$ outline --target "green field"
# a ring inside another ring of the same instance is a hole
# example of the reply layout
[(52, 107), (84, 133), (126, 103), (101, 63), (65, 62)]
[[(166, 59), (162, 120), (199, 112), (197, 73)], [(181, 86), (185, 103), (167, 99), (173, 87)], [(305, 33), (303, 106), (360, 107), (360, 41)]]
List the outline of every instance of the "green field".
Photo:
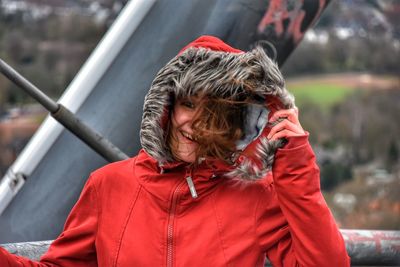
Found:
[(345, 85), (328, 83), (322, 83), (319, 81), (312, 82), (311, 80), (306, 82), (302, 82), (288, 83), (286, 88), (296, 97), (296, 105), (300, 107), (305, 103), (310, 101), (314, 102), (318, 104), (322, 107), (327, 108), (341, 101), (348, 95), (354, 91), (355, 89), (351, 87), (346, 87)]
[(305, 103), (312, 101), (320, 105), (325, 110), (337, 103), (339, 103), (351, 94), (358, 90), (367, 92), (369, 90), (377, 90), (399, 88), (400, 82), (399, 77), (391, 75), (376, 75), (365, 73), (340, 73), (336, 74), (316, 75), (298, 77), (287, 79), (286, 84), (287, 89), (295, 95), (297, 106), (301, 107)]

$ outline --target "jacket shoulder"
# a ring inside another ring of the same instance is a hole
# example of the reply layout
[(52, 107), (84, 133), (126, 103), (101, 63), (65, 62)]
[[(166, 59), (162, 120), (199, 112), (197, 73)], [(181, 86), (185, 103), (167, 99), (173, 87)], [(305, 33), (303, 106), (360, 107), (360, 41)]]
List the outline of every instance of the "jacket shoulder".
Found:
[(97, 188), (100, 189), (104, 187), (111, 188), (118, 188), (126, 186), (133, 186), (136, 182), (136, 180), (133, 169), (136, 160), (136, 156), (128, 159), (116, 162), (110, 163), (96, 170), (91, 173), (90, 178)]
[(275, 195), (275, 190), (272, 178), (272, 174), (268, 174), (267, 176), (259, 180), (255, 181), (245, 181), (241, 179), (233, 179), (229, 178), (224, 181), (223, 185), (218, 188), (216, 195), (218, 199), (224, 200), (228, 199), (236, 203), (237, 199), (241, 199), (241, 203), (245, 206), (250, 207), (254, 207), (257, 202), (261, 201), (270, 200)]
[(231, 190), (240, 192), (244, 192), (248, 194), (250, 192), (259, 192), (259, 193), (255, 195), (262, 194), (266, 191), (270, 191), (273, 186), (273, 176), (272, 172), (268, 172), (266, 176), (258, 180), (252, 181), (248, 181), (237, 178), (230, 179), (226, 179), (225, 182), (225, 186), (227, 190)]

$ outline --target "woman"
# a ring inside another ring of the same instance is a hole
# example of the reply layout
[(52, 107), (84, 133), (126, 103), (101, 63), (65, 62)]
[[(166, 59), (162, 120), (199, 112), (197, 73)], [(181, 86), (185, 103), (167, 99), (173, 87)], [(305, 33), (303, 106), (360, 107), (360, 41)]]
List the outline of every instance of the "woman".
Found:
[(308, 134), (302, 129), (292, 97), (285, 89), (283, 79), (277, 67), (259, 48), (246, 53), (231, 47), (214, 37), (203, 36), (188, 45), (158, 73), (145, 100), (141, 131), (142, 150), (132, 159), (110, 164), (92, 173), (79, 199), (68, 218), (63, 232), (52, 244), (39, 263), (0, 251), (0, 266), (104, 266), (263, 266), (266, 256), (276, 266), (350, 266), (342, 238), (320, 191), (319, 174), (314, 155), (307, 140)]

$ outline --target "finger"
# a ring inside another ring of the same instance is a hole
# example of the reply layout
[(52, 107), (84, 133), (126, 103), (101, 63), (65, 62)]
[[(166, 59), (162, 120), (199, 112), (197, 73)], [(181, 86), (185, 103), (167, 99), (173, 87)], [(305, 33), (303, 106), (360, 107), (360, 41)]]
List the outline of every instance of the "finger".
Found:
[(301, 134), (285, 129), (285, 130), (280, 131), (275, 134), (271, 137), (270, 141), (274, 141), (282, 138), (287, 138), (295, 136), (300, 136)]
[(303, 132), (302, 128), (299, 126), (285, 119), (277, 124), (273, 127), (271, 129), (267, 137), (268, 139), (276, 133), (285, 129), (287, 129), (291, 131), (299, 133)]
[(271, 115), (270, 122), (273, 122), (280, 118), (286, 118), (290, 121), (296, 124), (299, 122), (297, 114), (295, 110), (296, 109), (286, 109), (284, 110), (280, 110), (276, 111), (272, 116)]
[(297, 120), (298, 122), (297, 114), (295, 110), (296, 109), (282, 109), (284, 110), (279, 110), (274, 113), (271, 118), (271, 121), (274, 121), (280, 118), (286, 118), (295, 123)]

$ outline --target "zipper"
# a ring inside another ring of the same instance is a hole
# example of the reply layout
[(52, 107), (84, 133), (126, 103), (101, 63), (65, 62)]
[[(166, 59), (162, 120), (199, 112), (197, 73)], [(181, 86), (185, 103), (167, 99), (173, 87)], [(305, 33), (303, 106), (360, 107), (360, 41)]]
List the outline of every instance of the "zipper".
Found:
[(186, 179), (188, 185), (192, 198), (194, 198), (194, 199), (198, 197), (193, 181), (191, 176), (187, 176)]
[[(184, 184), (183, 180), (175, 189), (172, 196), (172, 200), (171, 207), (168, 218), (167, 233), (167, 267), (173, 267), (173, 235), (174, 221), (176, 213), (176, 208), (180, 193)], [(189, 188), (191, 194), (193, 198), (197, 198), (198, 196), (192, 179), (192, 175), (193, 167), (187, 167), (185, 175), (185, 179)]]
[(178, 199), (179, 194), (184, 183), (185, 182), (181, 182), (175, 189), (175, 190), (172, 197), (172, 201), (171, 208), (169, 213), (167, 229), (167, 267), (173, 267), (173, 234), (174, 220), (176, 211), (176, 207)]
[(197, 190), (196, 192), (195, 186), (193, 182), (192, 177), (193, 167), (191, 166), (192, 167), (188, 167), (186, 170), (185, 178), (191, 194), (192, 198), (194, 199), (198, 197)]

